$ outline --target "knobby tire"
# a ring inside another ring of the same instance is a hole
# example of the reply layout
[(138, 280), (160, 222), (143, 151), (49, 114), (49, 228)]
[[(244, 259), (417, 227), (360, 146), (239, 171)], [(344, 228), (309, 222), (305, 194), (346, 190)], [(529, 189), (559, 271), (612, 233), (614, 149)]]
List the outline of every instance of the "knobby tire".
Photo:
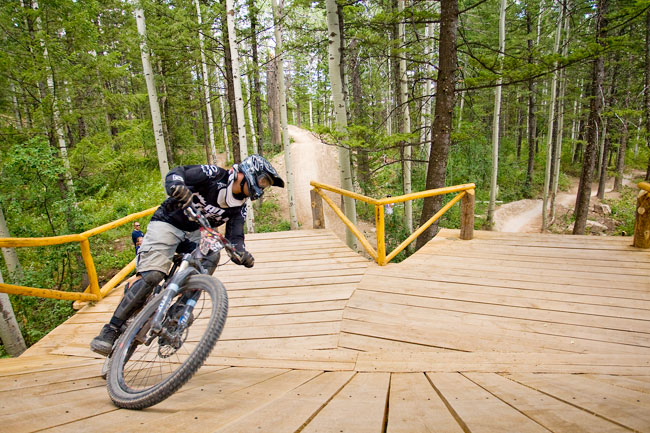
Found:
[[(132, 409), (143, 409), (159, 403), (170, 396), (186, 383), (203, 364), (215, 345), (225, 325), (228, 307), (228, 300), (225, 288), (219, 280), (207, 275), (196, 275), (188, 278), (174, 301), (188, 290), (201, 290), (211, 301), (211, 309), (207, 327), (196, 346), (183, 362), (165, 378), (142, 389), (134, 389), (126, 383), (125, 375), (131, 374), (124, 368), (138, 354), (138, 348), (142, 348), (147, 356), (157, 356), (148, 352), (158, 346), (160, 341), (157, 336), (148, 346), (137, 345), (129, 355), (129, 351), (139, 331), (154, 314), (160, 303), (163, 294), (158, 295), (142, 309), (118, 341), (114, 350), (107, 377), (107, 381), (109, 396), (117, 407)], [(135, 377), (148, 368), (153, 371), (156, 367), (154, 362), (142, 360), (140, 364), (142, 368), (134, 372)], [(198, 316), (188, 328), (188, 330), (198, 322)], [(163, 361), (159, 361), (161, 374)], [(161, 345), (158, 349), (158, 355), (161, 355), (160, 350)], [(180, 347), (173, 355), (184, 347)]]

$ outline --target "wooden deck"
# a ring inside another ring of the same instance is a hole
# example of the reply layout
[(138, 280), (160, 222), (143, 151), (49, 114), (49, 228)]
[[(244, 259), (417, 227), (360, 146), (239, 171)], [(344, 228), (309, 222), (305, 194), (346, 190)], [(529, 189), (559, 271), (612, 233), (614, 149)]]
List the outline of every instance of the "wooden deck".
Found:
[(231, 309), (224, 334), (203, 369), (175, 395), (155, 407), (141, 411), (118, 410), (111, 403), (99, 374), (102, 360), (88, 350), (88, 343), (110, 316), (121, 295), (118, 289), (101, 303), (86, 307), (17, 359), (0, 360), (0, 432), (117, 432), (379, 432), (650, 432), (650, 251), (631, 248), (631, 238), (613, 238), (477, 232), (473, 241), (459, 241), (457, 231), (444, 230), (431, 243), (404, 262), (380, 268), (352, 252), (329, 231), (304, 231), (249, 235), (247, 244), (257, 259), (253, 270), (227, 265), (216, 272), (229, 291)]

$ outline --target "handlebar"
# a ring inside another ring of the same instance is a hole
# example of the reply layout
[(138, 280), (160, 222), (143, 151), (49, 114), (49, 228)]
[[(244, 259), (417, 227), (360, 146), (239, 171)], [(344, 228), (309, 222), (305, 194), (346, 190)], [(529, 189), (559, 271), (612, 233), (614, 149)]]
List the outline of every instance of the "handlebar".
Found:
[(191, 219), (196, 221), (201, 227), (209, 232), (211, 236), (216, 237), (222, 245), (231, 259), (241, 260), (241, 254), (236, 250), (235, 246), (216, 230), (212, 228), (208, 220), (199, 210), (195, 208), (193, 204), (191, 204), (184, 209), (184, 213)]

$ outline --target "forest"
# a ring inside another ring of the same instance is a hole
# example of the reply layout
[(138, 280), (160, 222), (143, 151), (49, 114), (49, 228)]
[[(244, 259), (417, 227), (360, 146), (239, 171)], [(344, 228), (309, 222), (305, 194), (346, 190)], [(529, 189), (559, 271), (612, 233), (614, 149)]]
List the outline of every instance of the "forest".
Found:
[[(496, 203), (543, 197), (545, 229), (555, 220), (555, 196), (573, 179), (580, 179), (573, 215), (573, 234), (586, 234), (592, 183), (601, 199), (607, 179), (614, 178), (614, 188), (623, 192), (621, 201), (610, 204), (618, 223), (613, 233), (631, 235), (635, 191), (622, 185), (626, 173), (640, 173), (634, 180), (650, 179), (650, 0), (314, 0), (132, 0), (5, 0), (0, 6), (0, 168), (0, 237), (38, 237), (77, 233), (159, 204), (165, 197), (160, 178), (174, 165), (214, 163), (229, 166), (248, 154), (279, 155), (288, 144), (287, 123), (308, 129), (339, 150), (342, 187), (376, 198), (464, 183), (477, 184), (477, 228), (491, 229)], [(79, 291), (86, 287), (78, 245), (16, 249), (10, 261), (4, 248), (0, 279), (13, 284)], [(71, 302), (12, 296), (10, 300), (28, 346), (73, 313)], [(96, 237), (92, 247), (100, 279), (108, 278), (133, 258), (128, 225)], [(389, 226), (388, 243), (398, 244), (445, 203), (439, 197), (396, 209), (400, 223)], [(282, 219), (276, 203), (266, 202), (255, 208), (251, 231), (285, 230), (297, 224)], [(374, 221), (373, 211), (346, 199), (345, 212), (349, 217)], [(459, 214), (452, 209), (439, 225), (456, 228)], [(418, 248), (435, 234), (437, 224), (418, 239)]]

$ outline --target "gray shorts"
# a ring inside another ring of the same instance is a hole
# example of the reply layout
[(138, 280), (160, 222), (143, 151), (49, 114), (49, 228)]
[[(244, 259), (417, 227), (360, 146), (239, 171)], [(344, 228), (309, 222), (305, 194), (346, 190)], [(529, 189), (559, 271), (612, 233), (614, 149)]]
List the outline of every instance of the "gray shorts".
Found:
[(137, 254), (136, 267), (138, 273), (146, 271), (157, 270), (166, 274), (169, 270), (172, 263), (172, 259), (177, 247), (183, 240), (187, 239), (198, 243), (200, 239), (200, 231), (198, 230), (189, 233), (179, 229), (168, 223), (160, 221), (152, 221), (147, 225), (147, 230)]

